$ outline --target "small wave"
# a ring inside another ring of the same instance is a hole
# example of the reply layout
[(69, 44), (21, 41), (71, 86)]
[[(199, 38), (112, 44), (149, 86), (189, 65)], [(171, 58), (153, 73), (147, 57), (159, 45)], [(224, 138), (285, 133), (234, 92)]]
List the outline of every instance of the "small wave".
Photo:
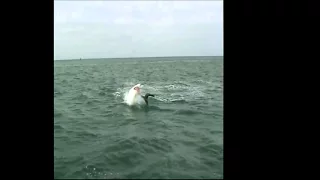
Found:
[(198, 111), (190, 110), (177, 110), (173, 113), (175, 114), (186, 115), (194, 115), (200, 113)]
[(58, 112), (54, 111), (54, 118), (62, 117), (64, 115), (60, 112)]
[(86, 92), (82, 92), (75, 97), (74, 99), (86, 100), (87, 99), (93, 97), (89, 94), (91, 93), (84, 91)]
[(171, 102), (176, 103), (186, 103), (187, 101), (183, 99), (174, 99), (172, 100), (171, 101)]
[(107, 95), (106, 94), (105, 92), (101, 91), (98, 93), (98, 95), (103, 96)]
[(57, 130), (63, 130), (64, 128), (60, 125), (55, 124), (54, 127), (55, 132)]
[(96, 99), (89, 99), (91, 100), (88, 100), (84, 103), (90, 105), (91, 105), (95, 103), (99, 103), (100, 101)]
[(57, 95), (62, 95), (63, 93), (61, 90), (55, 87), (54, 90), (54, 97), (59, 96)]
[(205, 154), (205, 153), (217, 155), (217, 157), (218, 157), (223, 154), (223, 148), (220, 146), (216, 144), (211, 143), (207, 143), (209, 144), (203, 145), (197, 148), (198, 152), (201, 153)]
[(89, 137), (95, 138), (99, 137), (98, 133), (94, 133), (89, 131), (82, 131), (82, 132), (78, 134), (78, 138), (79, 137), (85, 138), (83, 137), (87, 138), (91, 138)]

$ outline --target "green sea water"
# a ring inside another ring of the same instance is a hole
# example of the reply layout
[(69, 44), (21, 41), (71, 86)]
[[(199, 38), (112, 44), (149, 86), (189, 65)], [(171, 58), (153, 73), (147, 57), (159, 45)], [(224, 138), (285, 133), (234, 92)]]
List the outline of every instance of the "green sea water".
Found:
[[(121, 178), (223, 178), (223, 57), (172, 57), (170, 58), (144, 58), (110, 59), (64, 60), (54, 61), (54, 177), (59, 178), (104, 179)], [(142, 83), (142, 94), (149, 93), (156, 95), (149, 98), (149, 106), (131, 107), (124, 103), (124, 95), (134, 84)]]

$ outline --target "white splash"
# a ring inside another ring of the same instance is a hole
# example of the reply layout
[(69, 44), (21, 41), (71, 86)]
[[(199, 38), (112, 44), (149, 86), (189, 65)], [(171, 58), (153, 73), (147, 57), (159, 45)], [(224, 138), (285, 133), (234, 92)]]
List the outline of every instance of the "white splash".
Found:
[(143, 98), (142, 98), (140, 93), (141, 93), (140, 89), (142, 88), (141, 84), (138, 84), (134, 86), (127, 92), (125, 92), (124, 97), (124, 102), (130, 106), (136, 105), (140, 105), (145, 104), (145, 102)]

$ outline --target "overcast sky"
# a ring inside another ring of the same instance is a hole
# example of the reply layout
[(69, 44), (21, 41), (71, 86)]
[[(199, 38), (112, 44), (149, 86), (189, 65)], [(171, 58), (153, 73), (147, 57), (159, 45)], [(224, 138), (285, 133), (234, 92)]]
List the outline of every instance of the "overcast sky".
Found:
[(164, 56), (200, 56), (223, 55), (223, 1), (91, 1), (54, 1), (54, 59), (104, 58), (115, 57), (141, 57)]

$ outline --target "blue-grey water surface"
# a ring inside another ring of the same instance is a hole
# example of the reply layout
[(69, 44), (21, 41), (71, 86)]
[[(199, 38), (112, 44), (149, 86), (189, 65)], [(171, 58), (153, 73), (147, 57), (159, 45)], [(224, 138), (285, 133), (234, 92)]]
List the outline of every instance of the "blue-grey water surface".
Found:
[[(116, 59), (54, 61), (54, 178), (102, 178), (106, 179), (115, 178), (223, 178), (223, 57), (197, 57), (181, 58), (174, 57), (170, 58)], [(139, 83), (143, 85), (142, 94), (148, 93), (155, 94), (155, 98), (149, 97), (149, 107), (130, 107), (124, 103), (123, 96), (132, 86)]]

